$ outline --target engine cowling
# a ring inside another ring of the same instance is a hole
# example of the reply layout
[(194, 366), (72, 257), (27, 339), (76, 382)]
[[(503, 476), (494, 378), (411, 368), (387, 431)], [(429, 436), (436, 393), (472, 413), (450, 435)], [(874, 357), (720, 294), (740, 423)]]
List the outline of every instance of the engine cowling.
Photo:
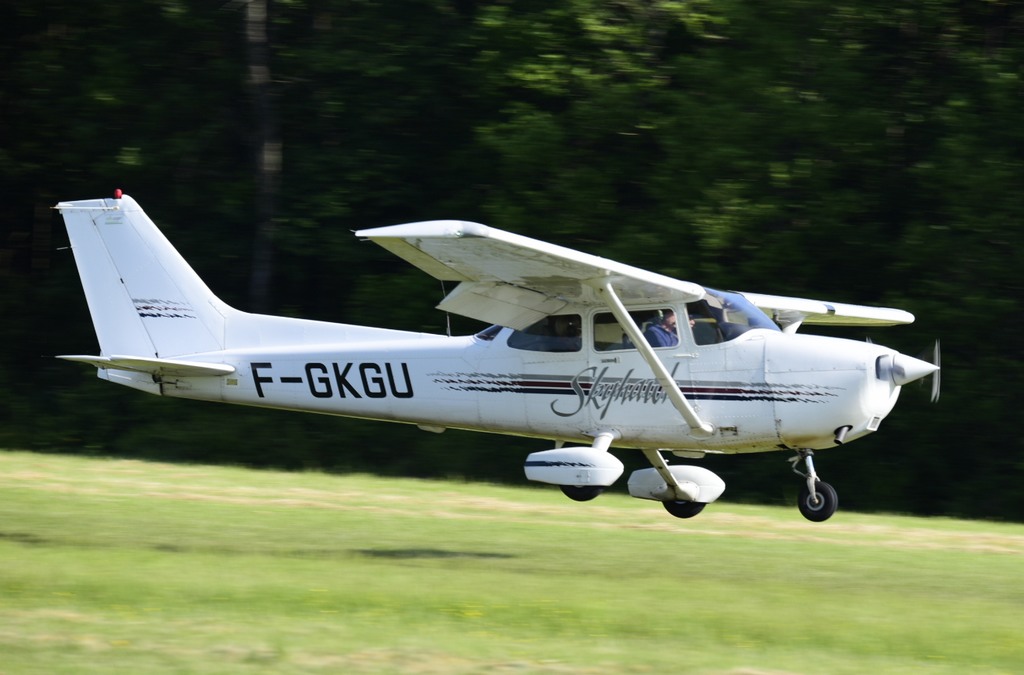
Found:
[[(711, 503), (718, 499), (725, 490), (725, 483), (718, 475), (703, 467), (688, 465), (673, 465), (668, 467), (689, 501)], [(628, 482), (628, 489), (631, 496), (638, 498), (659, 501), (672, 501), (678, 498), (655, 468), (633, 471)]]
[(568, 447), (532, 453), (527, 457), (524, 468), (528, 480), (558, 485), (577, 486), (610, 486), (620, 477), (624, 470), (622, 462), (606, 451), (587, 447)]

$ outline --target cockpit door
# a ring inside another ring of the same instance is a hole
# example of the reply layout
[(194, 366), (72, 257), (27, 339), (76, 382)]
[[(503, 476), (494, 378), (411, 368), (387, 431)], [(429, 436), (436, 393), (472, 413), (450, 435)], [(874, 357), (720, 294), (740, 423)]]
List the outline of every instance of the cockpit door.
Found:
[(722, 310), (722, 302), (715, 303), (709, 291), (709, 300), (687, 304), (683, 336), (689, 347), (688, 371), (690, 379), (684, 392), (697, 408), (716, 428), (715, 438), (709, 443), (726, 451), (741, 452), (743, 447), (776, 440), (778, 436), (773, 395), (765, 377), (765, 346), (771, 329), (761, 330), (755, 315), (753, 326), (733, 309)]
[[(588, 322), (588, 379), (585, 383), (588, 413), (594, 428), (611, 428), (640, 441), (667, 447), (675, 444), (675, 440), (688, 432), (685, 420), (677, 413), (651, 368), (610, 311), (598, 310), (591, 313)], [(689, 359), (684, 355), (691, 347), (680, 338), (677, 308), (665, 305), (645, 308), (629, 308), (629, 315), (673, 379), (684, 388), (689, 381)]]

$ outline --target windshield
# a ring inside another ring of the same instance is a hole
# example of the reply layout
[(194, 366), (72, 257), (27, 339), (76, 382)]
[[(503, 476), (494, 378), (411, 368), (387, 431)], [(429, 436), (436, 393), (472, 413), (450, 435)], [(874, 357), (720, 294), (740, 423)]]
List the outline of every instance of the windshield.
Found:
[(764, 313), (743, 296), (737, 293), (720, 291), (705, 287), (707, 294), (704, 300), (688, 304), (687, 308), (697, 344), (711, 344), (718, 342), (731, 340), (752, 329), (763, 329), (780, 332), (780, 328)]

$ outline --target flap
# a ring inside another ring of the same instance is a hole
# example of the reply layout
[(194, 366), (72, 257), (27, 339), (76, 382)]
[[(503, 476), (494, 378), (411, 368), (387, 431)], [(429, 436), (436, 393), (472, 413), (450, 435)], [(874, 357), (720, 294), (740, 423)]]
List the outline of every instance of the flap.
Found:
[(567, 305), (566, 301), (549, 297), (539, 292), (507, 284), (491, 282), (463, 282), (438, 305), (438, 309), (490, 323), (517, 329), (525, 328), (549, 315), (557, 313)]

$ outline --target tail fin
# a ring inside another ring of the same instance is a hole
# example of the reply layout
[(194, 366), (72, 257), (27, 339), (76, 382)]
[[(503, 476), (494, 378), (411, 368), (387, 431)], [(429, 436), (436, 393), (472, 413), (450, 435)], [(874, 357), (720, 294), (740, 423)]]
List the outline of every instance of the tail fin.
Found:
[(63, 202), (55, 205), (64, 218), (102, 354), (160, 358), (188, 355), (224, 349), (227, 318), (234, 311), (216, 297), (130, 196), (117, 198)]

